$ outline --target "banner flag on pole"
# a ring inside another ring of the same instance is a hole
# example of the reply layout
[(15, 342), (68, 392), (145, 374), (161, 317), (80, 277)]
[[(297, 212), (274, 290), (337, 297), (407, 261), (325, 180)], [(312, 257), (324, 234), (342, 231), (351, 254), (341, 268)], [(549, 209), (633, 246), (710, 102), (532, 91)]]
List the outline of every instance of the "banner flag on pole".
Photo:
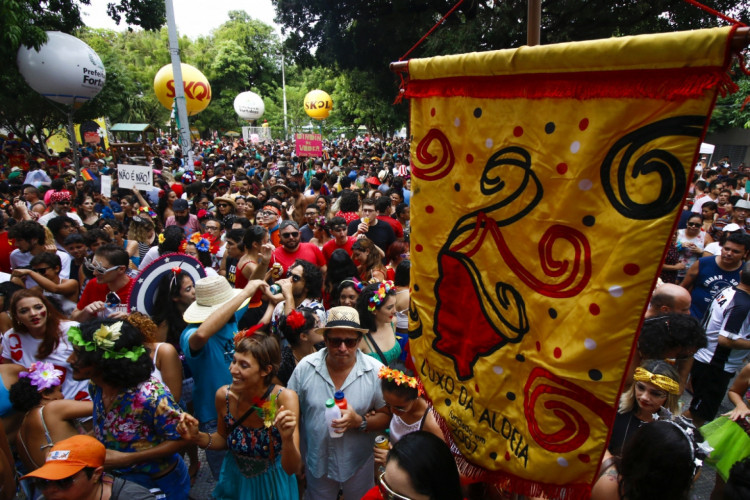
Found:
[(404, 96), (410, 99), (413, 179), (411, 347), (417, 371), (457, 451), (462, 473), (498, 483), (521, 494), (587, 499), (606, 446), (636, 333), (690, 180), (695, 159), (718, 93), (736, 90), (727, 73), (733, 28), (619, 38), (410, 60)]

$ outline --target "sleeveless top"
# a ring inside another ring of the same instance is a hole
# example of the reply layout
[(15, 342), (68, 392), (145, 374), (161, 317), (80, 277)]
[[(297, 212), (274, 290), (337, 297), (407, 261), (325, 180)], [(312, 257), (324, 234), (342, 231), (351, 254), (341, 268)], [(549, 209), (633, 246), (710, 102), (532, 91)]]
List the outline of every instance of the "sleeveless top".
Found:
[[(281, 454), (282, 439), (280, 433), (274, 426), (255, 428), (246, 427), (241, 424), (235, 425), (236, 418), (231, 414), (229, 404), (229, 392), (227, 389), (226, 398), (226, 407), (227, 411), (224, 420), (226, 429), (232, 431), (227, 433), (226, 443), (236, 462), (239, 469), (245, 477), (253, 477), (261, 474), (270, 468)], [(277, 398), (284, 389), (280, 388), (277, 394)]]
[(138, 241), (138, 255), (141, 260), (145, 257), (146, 253), (150, 250), (151, 246), (149, 243), (145, 243)]
[(732, 271), (726, 271), (720, 268), (716, 263), (716, 257), (711, 256), (698, 259), (698, 274), (694, 281), (694, 286), (692, 292), (692, 301), (690, 311), (692, 316), (701, 321), (710, 303), (717, 294), (726, 287), (739, 285), (739, 271), (741, 266)]
[(394, 443), (398, 442), (404, 435), (418, 431), (422, 429), (427, 416), (430, 410), (429, 406), (422, 417), (422, 418), (412, 424), (406, 424), (398, 415), (394, 413), (391, 420), (389, 428), (389, 434), (391, 442)]
[(157, 361), (158, 351), (160, 347), (163, 343), (159, 342), (156, 345), (154, 352), (154, 356), (153, 361), (154, 368), (151, 375), (164, 385), (168, 390), (168, 388), (164, 382), (160, 369), (157, 366)]
[(248, 280), (242, 272), (244, 268), (251, 261), (247, 260), (242, 266), (238, 266), (235, 275), (234, 287), (238, 289), (244, 288), (248, 284)]
[(394, 334), (395, 343), (393, 347), (387, 351), (383, 351), (382, 353), (385, 360), (380, 356), (377, 349), (376, 350), (374, 339), (372, 339), (372, 344), (368, 338), (368, 337), (372, 338), (370, 334), (365, 334), (364, 338), (365, 342), (371, 351), (366, 354), (387, 365), (399, 358), (402, 351), (399, 343)]

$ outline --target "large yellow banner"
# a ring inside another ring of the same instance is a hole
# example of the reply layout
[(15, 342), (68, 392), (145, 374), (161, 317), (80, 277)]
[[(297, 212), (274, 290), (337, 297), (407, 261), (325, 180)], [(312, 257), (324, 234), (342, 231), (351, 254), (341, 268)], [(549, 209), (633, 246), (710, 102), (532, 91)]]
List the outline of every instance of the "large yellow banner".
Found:
[(464, 473), (503, 483), (516, 493), (587, 498), (609, 435), (635, 335), (690, 179), (693, 163), (717, 94), (734, 88), (727, 76), (731, 28), (672, 33), (411, 60), (405, 92), (411, 107), (413, 197), (411, 342), (416, 368), (458, 451)]

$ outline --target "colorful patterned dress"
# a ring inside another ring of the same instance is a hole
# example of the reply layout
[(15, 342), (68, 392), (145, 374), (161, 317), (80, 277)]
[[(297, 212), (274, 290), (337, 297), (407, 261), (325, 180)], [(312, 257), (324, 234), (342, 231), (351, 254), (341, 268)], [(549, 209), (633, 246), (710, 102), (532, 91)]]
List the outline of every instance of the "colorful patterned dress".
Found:
[(218, 483), (213, 493), (214, 498), (227, 500), (250, 499), (278, 500), (295, 499), (299, 497), (296, 478), (286, 473), (281, 465), (281, 456), (282, 440), (279, 431), (274, 427), (251, 428), (240, 425), (235, 426), (235, 418), (231, 413), (229, 407), (229, 391), (227, 391), (226, 401), (227, 411), (224, 420), (227, 430), (232, 429), (227, 436), (226, 440), (229, 451), (225, 456)]

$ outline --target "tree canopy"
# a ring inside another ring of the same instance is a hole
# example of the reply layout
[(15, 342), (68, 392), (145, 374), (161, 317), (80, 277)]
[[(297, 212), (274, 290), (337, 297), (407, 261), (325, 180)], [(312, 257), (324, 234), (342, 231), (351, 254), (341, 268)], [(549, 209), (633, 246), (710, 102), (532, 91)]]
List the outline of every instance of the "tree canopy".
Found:
[[(389, 63), (398, 60), (446, 13), (455, 5), (456, 0), (371, 0), (367, 2), (356, 0), (273, 0), (277, 10), (276, 22), (282, 25), (286, 33), (285, 48), (301, 64), (306, 66), (319, 65), (368, 75), (365, 92), (371, 102), (391, 102), (396, 95), (399, 80), (387, 70)], [(664, 0), (558, 0), (542, 2), (541, 43), (545, 44), (719, 26), (726, 22), (687, 3)], [(422, 57), (517, 47), (526, 44), (528, 0), (467, 0), (409, 57)], [(715, 0), (704, 3), (745, 23), (750, 20), (750, 1)], [(406, 121), (406, 105), (396, 107), (397, 113), (381, 115), (377, 119), (391, 121), (394, 114), (396, 121)]]

